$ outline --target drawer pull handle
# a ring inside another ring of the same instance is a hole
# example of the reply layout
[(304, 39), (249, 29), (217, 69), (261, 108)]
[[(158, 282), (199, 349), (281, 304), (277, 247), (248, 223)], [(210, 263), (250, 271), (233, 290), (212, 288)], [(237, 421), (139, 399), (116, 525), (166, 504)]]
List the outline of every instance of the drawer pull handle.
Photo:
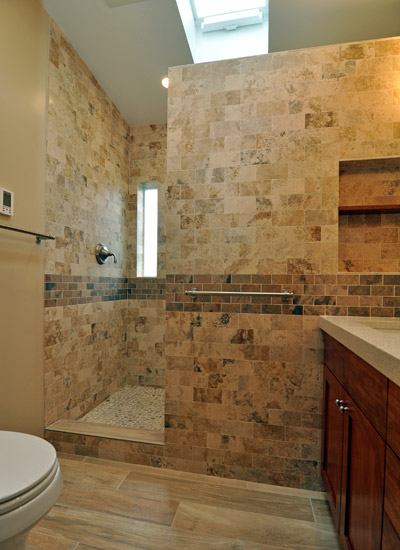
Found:
[(336, 406), (340, 407), (341, 406), (344, 404), (344, 401), (338, 398), (335, 401)]
[(348, 409), (350, 408), (342, 405), (339, 408), (340, 413), (345, 414), (343, 413), (348, 413), (350, 409)]

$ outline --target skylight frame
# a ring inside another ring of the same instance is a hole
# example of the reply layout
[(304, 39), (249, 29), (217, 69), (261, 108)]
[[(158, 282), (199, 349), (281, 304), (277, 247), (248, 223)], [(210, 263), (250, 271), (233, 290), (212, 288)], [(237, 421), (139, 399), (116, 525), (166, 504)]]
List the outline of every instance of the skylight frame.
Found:
[[(264, 15), (267, 11), (268, 7), (268, 0), (227, 0), (227, 6), (230, 5), (226, 11), (223, 11), (216, 9), (214, 11), (201, 14), (200, 10), (198, 10), (196, 3), (200, 0), (190, 0), (192, 8), (194, 18), (196, 22), (203, 22), (205, 18), (214, 16), (219, 15), (229, 15), (232, 20), (234, 15), (243, 11), (247, 11), (250, 9), (259, 9)], [(233, 3), (236, 6), (232, 9), (231, 7)], [(241, 8), (237, 5), (242, 3)]]
[[(251, 25), (257, 25), (268, 20), (268, 0), (220, 0), (220, 7), (214, 7), (218, 5), (217, 0), (189, 0), (192, 11), (193, 19), (197, 28), (203, 33), (213, 32), (215, 31), (222, 32), (235, 30), (241, 27)], [(201, 1), (205, 2), (205, 7), (200, 11)]]

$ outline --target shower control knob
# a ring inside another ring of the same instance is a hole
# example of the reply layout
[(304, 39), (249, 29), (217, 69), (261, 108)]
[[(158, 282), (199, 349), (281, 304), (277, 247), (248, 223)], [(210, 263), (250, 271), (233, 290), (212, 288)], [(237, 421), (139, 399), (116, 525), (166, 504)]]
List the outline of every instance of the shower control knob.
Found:
[(111, 253), (104, 244), (100, 243), (96, 246), (95, 251), (95, 255), (96, 259), (99, 264), (103, 264), (107, 261), (109, 257), (113, 257), (114, 259), (114, 263), (117, 263), (117, 258), (116, 260), (115, 254)]

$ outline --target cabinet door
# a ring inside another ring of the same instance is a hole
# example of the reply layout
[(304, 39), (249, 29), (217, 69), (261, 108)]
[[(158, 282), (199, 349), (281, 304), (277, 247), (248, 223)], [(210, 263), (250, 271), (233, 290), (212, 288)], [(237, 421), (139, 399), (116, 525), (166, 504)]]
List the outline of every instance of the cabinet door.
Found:
[(346, 408), (343, 415), (344, 421), (342, 490), (340, 526), (340, 535), (343, 543), (351, 550), (380, 550), (381, 541), (385, 454), (385, 443), (364, 415), (347, 395), (344, 404)]
[(327, 490), (329, 502), (334, 520), (337, 527), (339, 529), (342, 481), (342, 467), (343, 435), (344, 417), (340, 412), (336, 400), (343, 400), (346, 395), (342, 387), (336, 379), (326, 367), (324, 371), (323, 427), (322, 464), (322, 476)]
[(400, 511), (399, 507), (400, 499), (400, 461), (396, 455), (387, 446), (386, 465), (385, 496), (384, 507), (383, 532), (382, 543), (382, 550), (400, 550)]
[(387, 443), (396, 454), (400, 457), (400, 431), (399, 427), (400, 409), (400, 387), (389, 380), (389, 389), (387, 419)]

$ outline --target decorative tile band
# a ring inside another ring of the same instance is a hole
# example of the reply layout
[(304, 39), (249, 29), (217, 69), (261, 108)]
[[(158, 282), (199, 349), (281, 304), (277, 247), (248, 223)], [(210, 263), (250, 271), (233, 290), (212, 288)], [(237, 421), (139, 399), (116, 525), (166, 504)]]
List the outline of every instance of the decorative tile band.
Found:
[(45, 274), (45, 307), (65, 306), (97, 302), (123, 300), (129, 299), (142, 300), (165, 300), (165, 279), (161, 278), (131, 278), (109, 277), (78, 276), (66, 275), (55, 275)]
[[(183, 311), (206, 312), (273, 314), (296, 315), (322, 315), (400, 317), (400, 274), (351, 274), (317, 275), (302, 274), (286, 275), (183, 275), (166, 275), (166, 311)], [(293, 291), (295, 296), (284, 301), (279, 297), (215, 296), (199, 296), (194, 300), (183, 293), (193, 288), (204, 291), (280, 292), (284, 290)]]
[[(219, 274), (215, 275), (191, 274), (176, 274), (161, 278), (130, 278), (57, 275), (45, 275), (45, 307), (65, 306), (97, 302), (131, 299), (138, 300), (166, 300), (166, 311), (181, 311), (299, 315), (324, 315), (400, 317), (400, 274), (352, 274), (318, 275), (303, 274), (243, 275)], [(183, 293), (193, 288), (204, 291), (269, 292), (294, 291), (294, 297), (283, 300), (279, 297), (235, 296), (199, 296), (194, 300)]]

